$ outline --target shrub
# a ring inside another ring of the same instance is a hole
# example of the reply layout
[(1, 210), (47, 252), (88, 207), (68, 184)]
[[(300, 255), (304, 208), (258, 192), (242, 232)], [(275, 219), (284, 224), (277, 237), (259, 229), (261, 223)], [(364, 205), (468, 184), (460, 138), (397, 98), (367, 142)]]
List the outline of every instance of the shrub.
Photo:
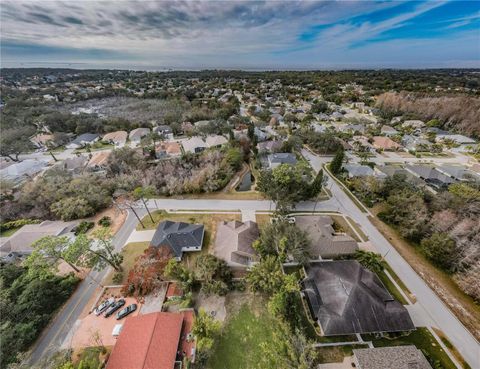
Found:
[(20, 219), (12, 221), (11, 221), (0, 224), (0, 231), (3, 232), (14, 228), (18, 228), (29, 224), (37, 224), (41, 222), (40, 220), (32, 219)]
[(112, 223), (112, 221), (110, 217), (108, 216), (103, 216), (98, 222), (98, 224), (104, 227), (109, 227)]
[(112, 280), (114, 284), (121, 284), (123, 280), (123, 272), (116, 272), (113, 277)]
[(74, 235), (85, 234), (89, 230), (94, 227), (94, 222), (88, 221), (82, 221), (76, 228), (74, 233), (76, 234)]

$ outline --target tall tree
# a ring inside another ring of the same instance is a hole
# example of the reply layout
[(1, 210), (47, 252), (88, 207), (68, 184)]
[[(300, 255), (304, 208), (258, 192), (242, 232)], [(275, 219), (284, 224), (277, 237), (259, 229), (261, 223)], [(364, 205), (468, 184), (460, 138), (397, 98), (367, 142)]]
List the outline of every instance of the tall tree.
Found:
[(23, 153), (27, 152), (34, 149), (34, 144), (30, 141), (29, 137), (35, 133), (35, 129), (33, 127), (23, 126), (25, 127), (20, 127), (2, 130), (0, 137), (0, 155), (7, 157), (13, 161), (19, 161), (18, 156)]
[(355, 255), (355, 259), (366, 268), (370, 270), (375, 273), (377, 273), (381, 272), (384, 268), (381, 256), (378, 254), (373, 252), (361, 250), (358, 250)]
[(149, 209), (148, 208), (147, 203), (145, 199), (154, 196), (156, 192), (154, 187), (152, 186), (147, 186), (143, 187), (138, 187), (133, 191), (133, 195), (135, 199), (139, 200), (140, 199), (143, 203), (153, 225), (155, 222)]
[(336, 153), (335, 156), (329, 166), (331, 171), (333, 174), (337, 174), (341, 171), (344, 158), (344, 151), (343, 149), (339, 149)]

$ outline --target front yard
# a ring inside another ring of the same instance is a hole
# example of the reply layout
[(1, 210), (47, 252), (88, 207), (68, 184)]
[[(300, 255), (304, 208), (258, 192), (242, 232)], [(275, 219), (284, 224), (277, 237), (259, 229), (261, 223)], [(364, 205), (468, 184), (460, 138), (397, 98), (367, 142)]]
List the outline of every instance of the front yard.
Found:
[(149, 242), (134, 242), (132, 243), (126, 244), (122, 250), (122, 254), (124, 258), (122, 265), (123, 270), (122, 275), (122, 279), (114, 281), (115, 270), (113, 270), (106, 277), (103, 282), (104, 285), (118, 285), (125, 284), (127, 279), (129, 270), (133, 267), (136, 258), (142, 254), (149, 246)]

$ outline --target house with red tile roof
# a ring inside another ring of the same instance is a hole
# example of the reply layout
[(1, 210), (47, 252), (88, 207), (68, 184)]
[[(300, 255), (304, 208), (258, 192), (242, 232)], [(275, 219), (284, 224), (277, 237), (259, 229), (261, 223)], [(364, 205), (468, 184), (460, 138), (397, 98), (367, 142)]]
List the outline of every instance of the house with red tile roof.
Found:
[(107, 363), (106, 369), (174, 369), (176, 364), (185, 356), (194, 362), (195, 350), (195, 343), (191, 334), (194, 318), (194, 310), (186, 310), (176, 313), (158, 312), (130, 317), (126, 319), (120, 334)]

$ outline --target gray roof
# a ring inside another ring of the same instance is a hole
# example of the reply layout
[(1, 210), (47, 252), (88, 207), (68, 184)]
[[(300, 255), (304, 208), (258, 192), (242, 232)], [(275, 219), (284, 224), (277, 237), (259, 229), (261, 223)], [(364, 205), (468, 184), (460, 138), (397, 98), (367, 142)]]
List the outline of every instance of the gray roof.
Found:
[(375, 348), (354, 349), (353, 352), (359, 369), (431, 369), (431, 366), (421, 351), (413, 345), (409, 345), (405, 346), (399, 346)]
[(436, 169), (444, 174), (461, 181), (480, 181), (480, 175), (462, 166), (456, 165), (442, 165), (436, 168)]
[(0, 246), (1, 253), (16, 252), (20, 254), (30, 254), (33, 250), (32, 246), (35, 241), (47, 236), (56, 236), (65, 235), (72, 231), (79, 222), (48, 221), (43, 221), (41, 224), (35, 224), (25, 225), (11, 236), (7, 241)]
[(448, 185), (456, 182), (455, 180), (437, 170), (433, 166), (425, 165), (411, 165), (409, 164), (404, 167), (412, 173), (424, 180), (429, 184), (432, 184), (436, 186)]
[(268, 161), (271, 163), (287, 164), (294, 165), (297, 163), (297, 159), (296, 159), (295, 155), (294, 155), (290, 153), (273, 153), (275, 154), (270, 154), (268, 157)]
[(342, 167), (348, 172), (350, 176), (355, 177), (370, 176), (374, 175), (374, 171), (371, 167), (366, 165), (352, 164), (346, 164)]
[(407, 310), (390, 295), (376, 274), (363, 267), (356, 260), (344, 260), (342, 261), (323, 261), (311, 263), (305, 267), (307, 277), (302, 282), (303, 289), (311, 314), (318, 322), (325, 336), (359, 333), (388, 332), (406, 331), (415, 329)]
[(259, 151), (267, 151), (271, 152), (282, 149), (283, 143), (283, 142), (279, 140), (276, 140), (272, 141), (258, 142), (257, 147)]
[(92, 142), (101, 136), (97, 135), (99, 134), (89, 133), (84, 133), (74, 139), (70, 144), (75, 144), (80, 145), (84, 143)]
[(175, 222), (167, 220), (159, 224), (151, 242), (151, 245), (155, 247), (164, 246), (168, 246), (176, 257), (182, 257), (184, 248), (197, 247), (202, 248), (204, 232), (204, 225), (198, 224), (192, 224), (181, 222)]
[(239, 221), (231, 221), (229, 222), (223, 221), (218, 224), (216, 235), (214, 254), (228, 263), (236, 265), (248, 265), (249, 259), (253, 259), (256, 255), (256, 251), (253, 249), (252, 244), (259, 236), (259, 230), (257, 224), (252, 221), (241, 222)]
[(332, 226), (333, 222), (332, 218), (328, 216), (297, 216), (295, 219), (296, 226), (306, 232), (310, 240), (311, 246), (310, 254), (314, 258), (318, 259), (319, 255), (323, 258), (328, 258), (341, 255), (352, 254), (358, 249), (357, 243), (351, 236), (344, 234), (336, 234)]

